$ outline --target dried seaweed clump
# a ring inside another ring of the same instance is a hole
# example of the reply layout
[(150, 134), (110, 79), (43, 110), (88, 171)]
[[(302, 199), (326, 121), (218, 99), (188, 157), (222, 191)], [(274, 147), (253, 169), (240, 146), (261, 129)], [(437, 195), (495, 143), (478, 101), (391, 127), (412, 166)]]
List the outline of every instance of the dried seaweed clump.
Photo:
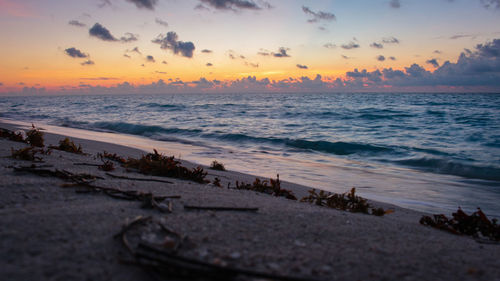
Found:
[(277, 180), (271, 179), (269, 181), (265, 180), (261, 181), (260, 179), (256, 178), (253, 184), (249, 184), (236, 182), (236, 189), (243, 190), (249, 190), (269, 194), (275, 196), (285, 197), (292, 200), (297, 200), (297, 199), (291, 190), (283, 189), (281, 187), (281, 183), (279, 179), (279, 175), (277, 175)]
[(211, 163), (211, 164), (210, 168), (214, 170), (224, 171), (226, 170), (224, 164), (219, 162), (215, 160)]
[(112, 154), (105, 151), (102, 152), (104, 153), (98, 153), (97, 156), (103, 160), (103, 159), (107, 159), (118, 162), (122, 164), (124, 164), (128, 161), (127, 160), (120, 156), (115, 153)]
[(479, 207), (477, 212), (475, 212), (470, 215), (467, 214), (459, 208), (456, 213), (452, 213), (453, 219), (448, 219), (444, 214), (433, 215), (433, 218), (429, 216), (423, 216), (420, 220), (420, 224), (426, 225), (443, 230), (456, 234), (462, 234), (481, 239), (488, 239), (494, 241), (500, 241), (500, 225), (497, 224), (497, 219), (489, 220)]
[(330, 193), (321, 190), (318, 194), (315, 189), (309, 191), (310, 195), (301, 199), (301, 202), (305, 202), (314, 203), (320, 206), (324, 206), (345, 211), (357, 212), (379, 216), (383, 216), (387, 212), (380, 208), (375, 209), (371, 207), (367, 200), (359, 196), (355, 195), (356, 189), (352, 188), (350, 192), (342, 193), (344, 194)]
[(68, 152), (78, 154), (84, 154), (82, 150), (81, 145), (76, 146), (73, 141), (70, 141), (70, 139), (66, 137), (64, 140), (59, 141), (59, 146), (50, 146), (50, 148)]
[(99, 165), (98, 168), (99, 169), (105, 171), (113, 171), (115, 169), (114, 164), (113, 162), (109, 161), (103, 161), (103, 164)]
[(21, 132), (16, 132), (6, 129), (0, 128), (0, 137), (8, 139), (12, 141), (21, 142), (26, 142)]
[(26, 142), (32, 146), (37, 147), (44, 147), (44, 140), (43, 136), (44, 134), (32, 124), (32, 129), (30, 130), (26, 133), (27, 137), (26, 138)]
[(127, 168), (137, 169), (141, 173), (150, 175), (177, 178), (191, 180), (200, 183), (206, 183), (205, 178), (207, 174), (201, 167), (190, 169), (180, 165), (180, 161), (176, 160), (173, 156), (168, 157), (158, 153), (156, 149), (154, 149), (154, 153), (151, 153), (144, 155), (139, 159), (129, 158), (124, 165)]
[(36, 156), (36, 154), (42, 154), (46, 155), (50, 154), (51, 150), (37, 149), (33, 147), (26, 147), (18, 150), (11, 149), (11, 157), (15, 159), (17, 159), (29, 161), (42, 161), (42, 157)]

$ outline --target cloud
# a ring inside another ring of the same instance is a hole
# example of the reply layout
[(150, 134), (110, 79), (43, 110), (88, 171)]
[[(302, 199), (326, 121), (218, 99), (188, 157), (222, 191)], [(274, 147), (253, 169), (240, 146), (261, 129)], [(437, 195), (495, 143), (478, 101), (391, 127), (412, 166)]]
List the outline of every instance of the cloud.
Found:
[(397, 60), (396, 59), (394, 56), (390, 56), (389, 59), (393, 61)]
[(382, 39), (382, 42), (386, 44), (399, 44), (400, 42), (397, 38), (393, 37), (386, 37)]
[(381, 55), (379, 55), (378, 57), (377, 55), (377, 60), (382, 62), (383, 61), (387, 60), (386, 59), (385, 56)]
[(90, 78), (83, 77), (85, 78), (80, 78), (80, 80), (84, 80), (97, 81), (103, 81), (114, 80), (118, 80), (118, 78), (114, 77), (88, 77)]
[(100, 2), (97, 6), (100, 8), (103, 8), (108, 6), (112, 6), (112, 4), (110, 0), (100, 0)]
[(370, 43), (370, 47), (378, 49), (382, 49), (384, 47), (383, 44), (378, 43), (374, 42), (371, 44)]
[(169, 32), (165, 35), (160, 34), (156, 39), (152, 40), (153, 43), (160, 44), (160, 48), (165, 49), (169, 49), (175, 54), (179, 54), (184, 57), (193, 58), (193, 51), (195, 50), (195, 46), (192, 42), (188, 42), (178, 41), (178, 35), (174, 32)]
[(211, 63), (206, 63), (206, 66), (209, 67), (213, 66), (213, 64)]
[(162, 61), (162, 64), (169, 64), (165, 61)]
[(200, 51), (203, 53), (208, 53), (206, 54), (210, 53), (213, 53), (213, 51), (208, 49), (204, 49)]
[(296, 68), (304, 69), (308, 69), (308, 66), (299, 64), (295, 65), (298, 67)]
[(352, 58), (345, 55), (341, 55), (342, 58), (347, 60), (350, 59)]
[(391, 6), (389, 7), (395, 8), (396, 8), (396, 9), (401, 7), (401, 4), (399, 0), (391, 0), (389, 4)]
[(167, 72), (159, 71), (155, 71), (155, 73), (160, 74), (167, 74)]
[(311, 16), (312, 18), (307, 21), (310, 23), (315, 23), (321, 21), (335, 21), (336, 19), (335, 15), (332, 13), (321, 11), (314, 12), (309, 8), (305, 6), (302, 6), (302, 9), (304, 13)]
[(438, 54), (442, 54), (442, 51), (438, 50), (436, 50), (432, 53)]
[(275, 57), (281, 58), (286, 57), (290, 57), (290, 55), (286, 52), (290, 50), (289, 48), (281, 47), (280, 47), (277, 53), (273, 53), (271, 54)]
[(81, 63), (82, 66), (89, 65), (94, 65), (95, 64), (94, 61), (91, 60), (87, 60)]
[(158, 2), (158, 0), (126, 0), (136, 5), (137, 8), (141, 9), (145, 9), (154, 10), (155, 6)]
[(89, 56), (89, 55), (84, 53), (78, 49), (77, 49), (73, 47), (65, 49), (65, 53), (69, 56), (75, 58), (88, 58)]
[(77, 20), (71, 20), (67, 23), (70, 25), (80, 27), (84, 27), (87, 25), (83, 23), (82, 23)]
[(336, 45), (332, 43), (327, 43), (322, 46), (329, 49), (333, 49), (336, 48)]
[(489, 9), (491, 8), (500, 9), (500, 0), (481, 0), (481, 2), (485, 8)]
[(360, 45), (352, 41), (347, 44), (342, 44), (341, 47), (342, 48), (347, 50), (359, 48), (360, 46)]
[(454, 40), (464, 38), (470, 38), (474, 39), (478, 36), (477, 35), (469, 34), (455, 34), (457, 35), (450, 36), (449, 39)]
[(168, 23), (165, 21), (161, 19), (157, 18), (155, 20), (156, 23), (162, 26), (167, 27), (168, 27)]
[(5, 85), (1, 82), (0, 81), (0, 86), (1, 86)]
[(147, 55), (146, 58), (147, 62), (151, 62), (154, 63), (155, 61), (154, 57), (150, 55)]
[(118, 41), (110, 32), (110, 31), (100, 24), (99, 23), (95, 23), (94, 25), (89, 31), (90, 36), (93, 36), (104, 41)]
[(137, 35), (130, 33), (126, 32), (128, 33), (124, 33), (126, 34), (120, 38), (120, 41), (125, 43), (130, 42), (137, 41), (138, 39), (138, 35)]
[(123, 54), (124, 57), (131, 58), (131, 56), (127, 54)]
[(439, 64), (435, 58), (431, 59), (430, 59), (426, 61), (426, 63), (431, 65), (437, 68), (438, 66), (439, 68)]
[(129, 51), (128, 49), (127, 52), (134, 52), (140, 54), (142, 54), (139, 49), (138, 47), (134, 47), (133, 49)]
[[(238, 11), (247, 9), (248, 10), (260, 10), (266, 8), (268, 9), (273, 7), (270, 4), (262, 0), (258, 2), (251, 0), (200, 0), (200, 2), (218, 10), (223, 10)], [(207, 8), (201, 4), (197, 6), (194, 8), (200, 10)]]

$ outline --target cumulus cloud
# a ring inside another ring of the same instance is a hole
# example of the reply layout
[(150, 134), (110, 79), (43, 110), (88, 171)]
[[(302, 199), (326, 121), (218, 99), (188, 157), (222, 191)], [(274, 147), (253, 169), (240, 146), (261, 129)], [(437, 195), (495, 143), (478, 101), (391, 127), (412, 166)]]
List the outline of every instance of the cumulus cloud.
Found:
[(124, 33), (126, 34), (120, 38), (121, 43), (122, 42), (126, 42), (124, 43), (136, 41), (138, 40), (138, 35), (137, 35), (130, 33), (126, 32), (128, 33)]
[(65, 49), (65, 53), (69, 56), (75, 58), (88, 58), (89, 56), (89, 55), (84, 53), (78, 49), (77, 49), (73, 47)]
[(377, 55), (377, 60), (382, 62), (383, 61), (387, 60), (386, 59), (385, 56), (381, 55), (379, 55), (378, 57)]
[(382, 49), (383, 48), (383, 44), (378, 43), (374, 42), (371, 44), (370, 43), (370, 47), (378, 49)]
[(500, 0), (481, 0), (481, 2), (485, 8), (489, 9), (491, 8), (500, 9)]
[(158, 2), (158, 0), (126, 0), (136, 5), (137, 8), (141, 9), (145, 9), (154, 10), (155, 6)]
[(176, 32), (169, 32), (165, 35), (160, 34), (156, 39), (152, 40), (153, 43), (160, 44), (161, 49), (167, 49), (171, 50), (175, 54), (179, 54), (184, 57), (193, 58), (193, 52), (195, 49), (195, 45), (191, 42), (187, 42), (179, 41)]
[(333, 49), (336, 48), (336, 45), (332, 43), (327, 43), (322, 46), (329, 49)]
[(332, 13), (321, 11), (313, 12), (309, 7), (303, 6), (302, 7), (303, 12), (312, 17), (307, 21), (310, 23), (315, 23), (321, 21), (332, 21), (336, 20), (336, 18), (334, 14)]
[(430, 59), (426, 61), (426, 63), (432, 65), (432, 66), (437, 68), (438, 66), (439, 68), (439, 64), (435, 58), (431, 59)]
[(67, 23), (70, 25), (80, 27), (84, 27), (87, 25), (83, 23), (82, 23), (77, 20), (71, 20)]
[(268, 9), (272, 7), (270, 4), (264, 1), (259, 1), (247, 0), (199, 0), (202, 3), (194, 8), (197, 9), (202, 10), (207, 8), (201, 4), (206, 4), (206, 5), (218, 10), (223, 10), (238, 11), (247, 9), (248, 10), (260, 10), (266, 8)]
[(165, 21), (161, 19), (157, 18), (155, 20), (156, 23), (162, 26), (167, 27), (168, 27), (168, 23)]
[(308, 69), (308, 66), (299, 64), (295, 65), (298, 67), (296, 68), (304, 69)]
[(87, 60), (81, 63), (82, 66), (89, 65), (94, 65), (95, 64), (94, 61), (91, 60)]
[(277, 53), (273, 53), (271, 54), (275, 57), (281, 58), (285, 57), (289, 57), (291, 56), (287, 53), (290, 49), (289, 48), (281, 47), (280, 47)]
[(110, 31), (100, 24), (99, 23), (95, 23), (93, 27), (89, 29), (89, 32), (90, 36), (93, 36), (104, 41), (118, 41), (110, 32)]
[(342, 48), (347, 50), (359, 48), (360, 46), (360, 45), (352, 41), (346, 44), (342, 44), (341, 46)]
[(389, 7), (395, 8), (396, 8), (396, 9), (401, 7), (401, 4), (399, 0), (391, 0), (389, 4), (391, 6)]
[(147, 61), (150, 62), (154, 63), (155, 61), (154, 57), (150, 55), (147, 55), (146, 58)]

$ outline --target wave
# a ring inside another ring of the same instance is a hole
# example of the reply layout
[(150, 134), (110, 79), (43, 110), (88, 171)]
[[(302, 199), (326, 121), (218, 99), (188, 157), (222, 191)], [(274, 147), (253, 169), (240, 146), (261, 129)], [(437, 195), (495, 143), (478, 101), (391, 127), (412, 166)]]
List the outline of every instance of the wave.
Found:
[(500, 181), (500, 167), (474, 165), (462, 163), (447, 159), (429, 158), (423, 158), (391, 161), (398, 164), (430, 172), (442, 174), (454, 175), (466, 178), (496, 181)]
[(174, 134), (198, 134), (202, 132), (202, 130), (196, 129), (167, 128), (159, 126), (153, 125), (148, 125), (134, 124), (123, 122), (97, 122), (92, 124), (92, 127), (102, 129), (123, 133), (137, 135), (146, 136), (150, 136), (157, 133)]
[(144, 104), (140, 104), (139, 107), (156, 108), (168, 108), (177, 110), (181, 110), (185, 108), (185, 106), (184, 105), (168, 104), (150, 103), (142, 103)]

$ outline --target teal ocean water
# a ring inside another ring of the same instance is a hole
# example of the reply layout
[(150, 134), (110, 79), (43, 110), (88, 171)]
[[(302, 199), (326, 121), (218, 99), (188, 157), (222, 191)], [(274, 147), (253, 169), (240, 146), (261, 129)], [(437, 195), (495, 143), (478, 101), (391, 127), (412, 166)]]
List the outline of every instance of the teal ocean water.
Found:
[(334, 191), (344, 191), (355, 185), (367, 197), (425, 211), (452, 210), (459, 206), (472, 210), (479, 206), (493, 215), (500, 215), (500, 151), (500, 94), (403, 94), (399, 93), (332, 94), (210, 94), (154, 95), (28, 97), (0, 97), (0, 118), (57, 126), (132, 135), (159, 141), (184, 145), (186, 151), (177, 151), (186, 159), (205, 163), (217, 158), (235, 170), (270, 175), (280, 173), (283, 179)]

